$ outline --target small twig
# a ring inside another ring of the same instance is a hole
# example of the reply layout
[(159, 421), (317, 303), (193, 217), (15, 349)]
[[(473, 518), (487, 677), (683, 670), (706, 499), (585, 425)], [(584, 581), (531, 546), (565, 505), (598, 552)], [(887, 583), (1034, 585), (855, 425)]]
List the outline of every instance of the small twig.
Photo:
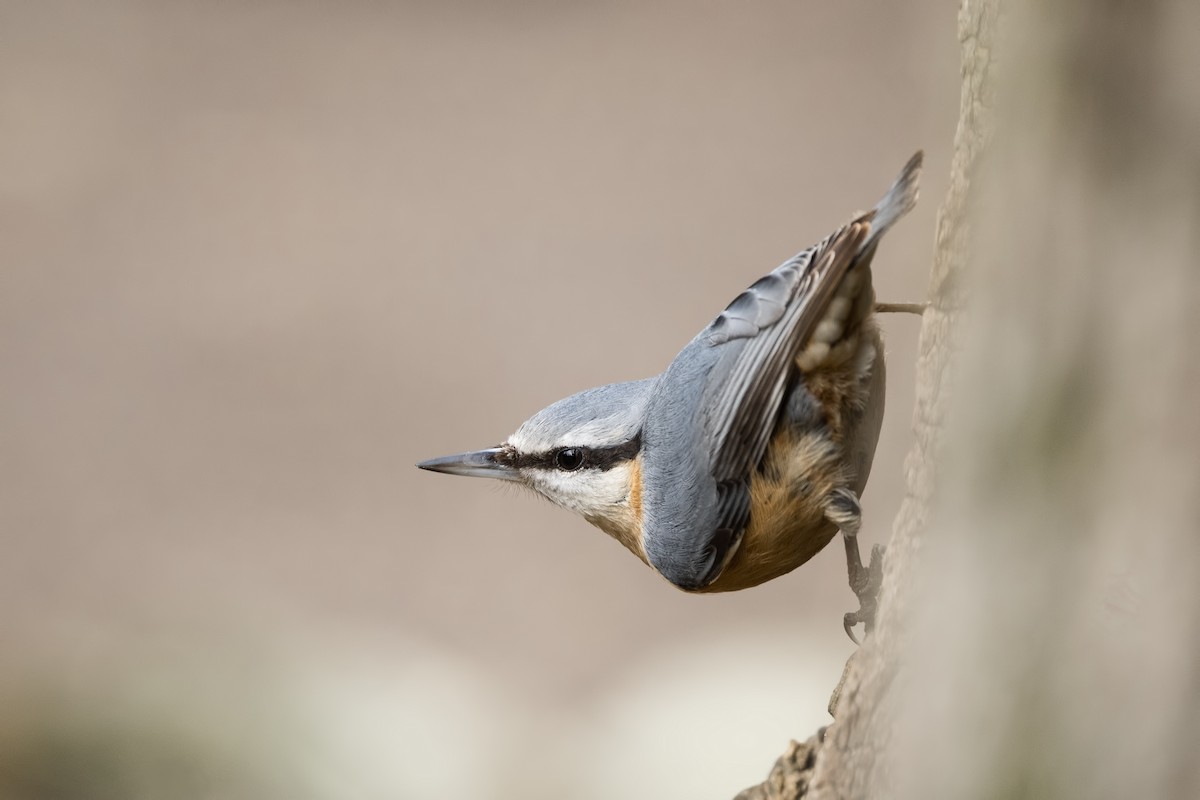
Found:
[(892, 303), (876, 302), (875, 307), (875, 313), (910, 313), (922, 316), (929, 304), (923, 303)]

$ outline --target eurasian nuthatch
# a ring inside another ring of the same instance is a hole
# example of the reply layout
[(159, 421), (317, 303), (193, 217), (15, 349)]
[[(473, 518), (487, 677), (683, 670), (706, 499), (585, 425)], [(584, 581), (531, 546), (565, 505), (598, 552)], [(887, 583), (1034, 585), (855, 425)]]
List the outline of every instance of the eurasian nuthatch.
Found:
[(878, 204), (753, 284), (686, 345), (661, 375), (643, 380), (602, 386), (578, 393), (538, 411), (500, 446), (421, 462), (420, 469), (520, 482), (607, 532), (674, 585), (689, 592), (720, 592), (748, 588), (788, 573), (817, 554), (840, 529), (845, 540), (851, 585), (861, 602), (860, 611), (846, 615), (847, 632), (859, 621), (871, 627), (879, 572), (877, 556), (864, 569), (855, 538), (861, 525), (860, 496), (869, 474), (883, 416), (885, 369), (871, 278), (871, 262), (882, 235), (916, 203), (922, 154), (916, 153)]

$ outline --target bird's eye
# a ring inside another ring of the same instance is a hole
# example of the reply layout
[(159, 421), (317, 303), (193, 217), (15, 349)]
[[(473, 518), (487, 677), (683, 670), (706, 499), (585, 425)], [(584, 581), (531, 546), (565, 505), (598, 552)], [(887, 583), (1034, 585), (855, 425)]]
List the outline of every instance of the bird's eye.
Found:
[(557, 452), (555, 458), (557, 466), (564, 471), (573, 471), (578, 469), (583, 465), (585, 458), (584, 450), (579, 448), (564, 448)]

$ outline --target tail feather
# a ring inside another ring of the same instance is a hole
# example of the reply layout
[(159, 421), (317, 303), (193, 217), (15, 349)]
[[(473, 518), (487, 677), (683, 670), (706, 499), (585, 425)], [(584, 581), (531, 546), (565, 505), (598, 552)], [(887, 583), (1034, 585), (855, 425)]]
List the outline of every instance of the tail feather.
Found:
[[(854, 226), (869, 225), (869, 231), (856, 251), (854, 259), (842, 275), (826, 282), (828, 289), (824, 299), (814, 302), (821, 316), (810, 327), (811, 335), (796, 360), (797, 367), (808, 375), (819, 369), (850, 363), (861, 350), (859, 331), (874, 309), (875, 297), (872, 283), (871, 266), (878, 241), (894, 223), (914, 207), (917, 200), (919, 178), (924, 154), (919, 150), (906, 164), (889, 190), (874, 209), (860, 216), (835, 236)], [(874, 347), (868, 344), (869, 353), (865, 357), (868, 371), (875, 358)]]
[(917, 151), (906, 164), (886, 194), (873, 209), (871, 223), (871, 230), (863, 247), (864, 251), (870, 249), (895, 222), (910, 211), (916, 204), (919, 193), (919, 179), (923, 161), (923, 151)]

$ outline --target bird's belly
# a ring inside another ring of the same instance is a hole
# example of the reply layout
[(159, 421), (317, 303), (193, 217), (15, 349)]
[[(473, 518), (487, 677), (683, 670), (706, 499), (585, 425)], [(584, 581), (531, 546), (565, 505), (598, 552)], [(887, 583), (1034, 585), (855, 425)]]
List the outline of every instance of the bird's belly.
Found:
[(812, 433), (797, 434), (790, 426), (783, 426), (771, 440), (762, 469), (755, 473), (751, 482), (751, 519), (735, 556), (715, 582), (702, 590), (708, 592), (733, 591), (754, 586), (783, 575), (806, 562), (827, 545), (837, 531), (837, 527), (827, 520), (824, 513), (824, 499), (843, 479), (838, 449), (823, 435)]

